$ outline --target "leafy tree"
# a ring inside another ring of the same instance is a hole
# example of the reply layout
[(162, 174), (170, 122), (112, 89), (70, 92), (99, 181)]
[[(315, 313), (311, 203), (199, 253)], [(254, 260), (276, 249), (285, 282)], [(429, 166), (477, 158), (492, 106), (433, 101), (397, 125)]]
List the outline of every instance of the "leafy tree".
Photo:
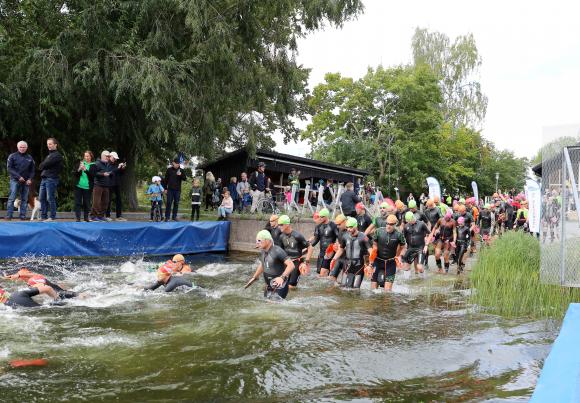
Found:
[(540, 148), (536, 154), (532, 159), (532, 164), (535, 165), (541, 163), (543, 159), (549, 159), (554, 156), (561, 152), (565, 146), (570, 146), (578, 144), (580, 141), (580, 134), (578, 137), (568, 136), (563, 136), (556, 139), (546, 144)]
[(128, 171), (124, 179), (131, 207), (136, 207), (135, 168), (146, 155), (163, 161), (180, 151), (211, 158), (229, 146), (247, 145), (251, 148), (274, 145), (269, 135), (277, 127), (288, 141), (299, 134), (291, 118), (303, 116), (308, 70), (296, 64), (297, 39), (327, 22), (339, 26), (347, 19), (355, 16), (363, 9), (360, 0), (283, 0), (272, 2), (237, 0), (21, 0), (0, 0), (0, 136), (5, 145), (12, 146), (20, 137), (28, 140), (36, 157), (45, 153), (44, 141), (49, 135), (59, 139), (69, 167), (85, 148), (96, 150), (112, 148), (128, 161)]
[(429, 66), (439, 78), (443, 99), (442, 108), (445, 121), (451, 123), (453, 130), (463, 126), (476, 127), (483, 122), (486, 112), (488, 99), (481, 90), (481, 85), (475, 78), (477, 70), (481, 64), (481, 59), (479, 55), (473, 35), (460, 36), (452, 43), (448, 36), (439, 32), (430, 32), (426, 29), (416, 28), (412, 41), (412, 47), (414, 62), (417, 66), (425, 64)]

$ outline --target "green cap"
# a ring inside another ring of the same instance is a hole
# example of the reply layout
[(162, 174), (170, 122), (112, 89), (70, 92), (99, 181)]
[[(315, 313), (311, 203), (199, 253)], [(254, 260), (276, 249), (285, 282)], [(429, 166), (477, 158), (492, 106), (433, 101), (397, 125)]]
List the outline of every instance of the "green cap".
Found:
[(262, 230), (258, 232), (256, 236), (256, 240), (271, 240), (273, 239), (269, 231), (267, 230)]
[(410, 200), (408, 203), (408, 207), (409, 209), (414, 208), (418, 207), (417, 206), (416, 201), (414, 200)]
[(330, 214), (328, 209), (326, 208), (324, 208), (319, 211), (319, 217), (329, 217)]
[(487, 203), (484, 205), (484, 209), (489, 209), (491, 207), (489, 203)]
[(465, 198), (460, 198), (459, 201), (460, 204), (465, 204)]
[(290, 219), (288, 215), (283, 215), (278, 218), (278, 224), (281, 225), (290, 224)]
[(407, 222), (411, 222), (415, 218), (413, 212), (408, 211), (405, 215), (405, 219)]
[(349, 217), (346, 224), (347, 228), (356, 227), (358, 226), (358, 223), (356, 219), (352, 217)]
[(384, 202), (380, 204), (380, 208), (388, 208), (389, 206), (389, 204), (385, 202)]

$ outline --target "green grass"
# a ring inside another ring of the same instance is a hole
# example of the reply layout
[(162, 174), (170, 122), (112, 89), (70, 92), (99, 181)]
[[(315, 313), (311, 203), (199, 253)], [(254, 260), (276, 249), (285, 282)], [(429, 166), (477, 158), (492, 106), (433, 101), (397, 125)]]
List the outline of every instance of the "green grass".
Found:
[(471, 274), (471, 285), (474, 289), (470, 301), (486, 311), (510, 317), (553, 318), (559, 319), (563, 317), (570, 303), (580, 301), (580, 289), (540, 283), (540, 245), (538, 240), (526, 234), (515, 232), (508, 232), (499, 239), (489, 248), (482, 250)]

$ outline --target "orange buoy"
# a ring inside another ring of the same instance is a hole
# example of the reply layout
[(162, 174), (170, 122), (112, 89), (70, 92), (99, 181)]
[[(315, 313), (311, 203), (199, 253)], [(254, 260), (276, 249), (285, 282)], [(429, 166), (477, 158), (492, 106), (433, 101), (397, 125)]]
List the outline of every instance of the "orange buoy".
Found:
[(9, 365), (13, 368), (34, 367), (39, 367), (46, 366), (49, 362), (45, 359), (40, 358), (42, 359), (19, 360), (11, 360)]

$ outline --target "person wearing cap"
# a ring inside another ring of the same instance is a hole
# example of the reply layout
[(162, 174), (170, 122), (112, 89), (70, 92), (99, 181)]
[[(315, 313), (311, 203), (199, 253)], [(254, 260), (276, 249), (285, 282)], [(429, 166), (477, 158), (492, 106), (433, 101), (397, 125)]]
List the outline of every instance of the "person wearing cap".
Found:
[(109, 159), (110, 152), (106, 150), (102, 151), (100, 160), (95, 163), (94, 174), (93, 203), (92, 202), (91, 217), (92, 221), (105, 221), (105, 214), (109, 199), (109, 192), (113, 168), (110, 164)]
[[(58, 146), (58, 141), (54, 138), (48, 138), (46, 143), (49, 152), (45, 159), (39, 164), (39, 168), (41, 171), (41, 181), (39, 191), (39, 200), (41, 204), (41, 218), (48, 222), (53, 221), (56, 217), (56, 211), (57, 207), (56, 198), (57, 189), (59, 182), (60, 173), (63, 167), (63, 158), (61, 153), (57, 150)], [(48, 210), (50, 207), (50, 217), (48, 217)], [(21, 201), (25, 203), (26, 199)]]
[(418, 210), (416, 201), (413, 199), (408, 202), (408, 207), (404, 214), (403, 215), (403, 225), (407, 224), (406, 218), (406, 212), (412, 212), (416, 220), (424, 222), (428, 227), (430, 229), (431, 229), (430, 224), (430, 222), (426, 216), (423, 212)]
[(371, 246), (368, 239), (363, 232), (358, 231), (358, 221), (353, 217), (349, 217), (346, 221), (347, 232), (340, 241), (340, 248), (332, 259), (335, 261), (344, 255), (345, 259), (345, 263), (342, 272), (342, 277), (339, 283), (346, 288), (360, 288), (364, 275), (365, 264), (370, 252)]
[(528, 221), (528, 203), (525, 199), (521, 203), (521, 207), (517, 211), (515, 215), (515, 221), (513, 225), (513, 228), (518, 230), (522, 229), (526, 232), (530, 231), (529, 230)]
[(417, 220), (412, 211), (407, 211), (405, 214), (405, 220), (407, 224), (404, 225), (403, 234), (404, 235), (408, 246), (403, 258), (404, 263), (404, 267), (406, 271), (410, 270), (411, 264), (414, 264), (416, 274), (424, 272), (423, 260), (424, 261), (423, 255), (426, 253), (427, 246), (430, 241), (430, 232), (426, 224), (422, 221)]
[(44, 276), (38, 273), (33, 272), (25, 267), (21, 267), (16, 274), (3, 277), (8, 280), (19, 281), (26, 282), (29, 287), (33, 288), (39, 286), (47, 286), (54, 290), (56, 296), (63, 299), (73, 298), (79, 296), (76, 292), (69, 290), (65, 289), (61, 286), (49, 280)]
[(165, 221), (174, 220), (172, 221), (177, 221), (177, 215), (181, 191), (182, 182), (187, 179), (186, 173), (181, 168), (179, 158), (174, 158), (170, 167), (167, 168), (162, 184), (164, 185), (165, 191), (167, 198), (165, 214)]
[(183, 255), (181, 254), (177, 254), (172, 257), (172, 262), (175, 266), (175, 271), (179, 273), (191, 273), (192, 271), (191, 267), (187, 264)]
[(294, 270), (294, 264), (289, 256), (281, 247), (274, 245), (271, 234), (266, 230), (262, 230), (257, 233), (256, 240), (256, 245), (260, 250), (259, 264), (254, 274), (243, 288), (247, 288), (252, 284), (259, 279), (262, 274), (265, 282), (264, 297), (268, 297), (272, 295), (276, 295), (283, 299), (287, 296), (289, 288), (289, 276)]
[(292, 229), (290, 219), (287, 215), (283, 215), (278, 218), (278, 223), (281, 231), (280, 240), (282, 244), (282, 247), (294, 264), (294, 269), (290, 274), (288, 283), (290, 289), (296, 288), (301, 274), (307, 275), (310, 272), (309, 263), (305, 258), (308, 249), (310, 245), (303, 235), (297, 231)]
[(81, 208), (84, 214), (84, 219), (87, 223), (91, 220), (89, 219), (91, 196), (94, 184), (94, 174), (95, 170), (94, 155), (90, 150), (86, 150), (83, 154), (83, 160), (80, 161), (78, 166), (73, 172), (76, 184), (74, 189), (75, 209), (76, 222), (81, 222)]
[(159, 266), (157, 273), (157, 281), (153, 284), (144, 288), (144, 290), (148, 290), (152, 291), (164, 285), (164, 292), (171, 292), (182, 286), (192, 288), (193, 286), (192, 282), (184, 277), (179, 270), (183, 270), (183, 263), (175, 262), (172, 259)]
[[(428, 227), (432, 232), (431, 238), (435, 244), (439, 236), (438, 232), (432, 231), (441, 217), (442, 217), (441, 211), (435, 204), (434, 199), (427, 199), (425, 206), (425, 211), (422, 213), (427, 220), (428, 224)], [(429, 252), (429, 246), (424, 257), (424, 263), (426, 268), (428, 268)]]
[(371, 289), (375, 289), (382, 286), (386, 292), (392, 290), (398, 264), (401, 260), (401, 256), (405, 248), (406, 242), (405, 238), (401, 232), (396, 229), (398, 222), (395, 215), (389, 215), (386, 220), (386, 227), (380, 227), (376, 229), (373, 246), (376, 251), (376, 255), (373, 260), (374, 253), (371, 253), (370, 263), (373, 264), (374, 268), (371, 278)]
[(368, 236), (373, 236), (376, 231), (376, 229), (381, 228), (385, 228), (387, 221), (386, 221), (389, 214), (390, 208), (389, 204), (385, 202), (382, 202), (379, 207), (380, 212), (379, 216), (373, 218), (371, 223), (364, 232)]
[(442, 202), (440, 197), (435, 195), (433, 198), (434, 203), (435, 207), (436, 207), (440, 209), (441, 217), (443, 217), (447, 211), (448, 207), (445, 203)]
[(259, 162), (256, 170), (251, 176), (249, 182), (250, 186), (252, 190), (252, 205), (250, 211), (252, 214), (256, 211), (259, 202), (265, 197), (265, 193), (270, 190), (270, 183), (269, 179), (265, 174), (265, 170), (266, 164), (263, 162)]
[(361, 201), (355, 205), (356, 217), (359, 231), (366, 233), (366, 231), (372, 223), (372, 219), (371, 218), (368, 214), (364, 205)]
[(149, 197), (151, 204), (150, 217), (150, 221), (153, 221), (154, 217), (154, 212), (157, 205), (159, 205), (160, 214), (162, 214), (162, 205), (163, 201), (162, 194), (164, 193), (164, 189), (161, 183), (161, 178), (158, 176), (153, 176), (151, 181), (152, 181), (147, 190), (146, 193)]
[[(336, 242), (334, 244), (333, 248), (335, 252), (339, 250), (342, 239), (347, 233), (347, 218), (344, 214), (340, 214), (335, 217), (334, 222), (338, 229), (338, 234)], [(330, 267), (329, 279), (333, 281), (337, 281), (339, 275), (342, 271), (345, 261), (344, 257), (342, 258), (336, 258), (338, 259), (331, 258)]]
[(327, 208), (323, 208), (317, 213), (318, 215), (317, 224), (315, 228), (314, 233), (310, 240), (310, 244), (306, 258), (306, 262), (309, 262), (315, 246), (320, 243), (319, 252), (316, 265), (318, 274), (322, 277), (328, 276), (330, 271), (330, 261), (335, 252), (334, 251), (333, 246), (339, 235), (339, 230), (336, 224), (329, 219), (330, 213)]
[(341, 208), (344, 215), (348, 217), (356, 217), (355, 205), (361, 201), (360, 197), (357, 196), (354, 191), (354, 185), (352, 182), (348, 182), (345, 186), (345, 191), (341, 194), (340, 198)]
[(440, 218), (432, 230), (430, 237), (433, 239), (437, 233), (437, 238), (435, 244), (435, 259), (438, 269), (438, 273), (443, 273), (441, 262), (441, 253), (444, 252), (445, 273), (448, 273), (450, 265), (449, 260), (450, 253), (456, 240), (456, 234), (455, 230), (456, 222), (453, 220), (451, 210), (448, 210), (444, 216)]
[(457, 217), (456, 236), (456, 251), (458, 268), (457, 269), (457, 274), (461, 274), (463, 272), (465, 265), (465, 256), (471, 241), (471, 231), (469, 227), (465, 224), (466, 220), (464, 216)]
[(265, 229), (270, 232), (271, 235), (274, 243), (274, 245), (281, 247), (282, 247), (282, 243), (280, 238), (281, 234), (281, 230), (279, 224), (278, 226), (278, 222), (279, 216), (275, 214), (272, 214), (269, 219), (269, 222), (266, 224)]
[(111, 177), (109, 189), (109, 199), (105, 216), (108, 222), (110, 220), (112, 199), (113, 194), (115, 197), (116, 221), (126, 221), (126, 219), (122, 217), (122, 202), (120, 186), (121, 184), (121, 175), (123, 174), (126, 167), (126, 163), (120, 163), (118, 154), (113, 150), (109, 155), (110, 164), (114, 173)]
[(38, 286), (10, 293), (2, 288), (0, 288), (0, 304), (14, 308), (21, 307), (30, 308), (42, 306), (32, 298), (39, 295), (47, 295), (54, 300), (58, 300), (59, 298), (55, 291), (50, 286), (42, 285), (38, 285)]
[(477, 220), (477, 224), (480, 229), (481, 239), (481, 243), (490, 246), (490, 241), (492, 233), (492, 226), (494, 219), (490, 204), (486, 203), (483, 207), (483, 209), (480, 213)]

